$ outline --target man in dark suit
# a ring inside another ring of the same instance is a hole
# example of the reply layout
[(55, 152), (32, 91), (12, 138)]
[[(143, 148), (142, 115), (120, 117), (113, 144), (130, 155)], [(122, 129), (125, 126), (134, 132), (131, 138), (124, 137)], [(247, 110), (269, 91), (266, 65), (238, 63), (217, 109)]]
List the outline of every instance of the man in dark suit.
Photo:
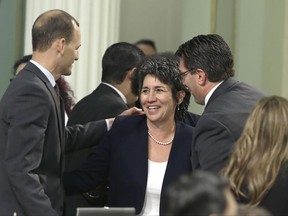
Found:
[(128, 109), (128, 105), (133, 105), (138, 96), (138, 92), (131, 87), (134, 85), (136, 74), (136, 69), (140, 64), (144, 56), (143, 52), (140, 49), (133, 45), (125, 42), (119, 42), (108, 47), (103, 56), (102, 61), (102, 76), (101, 80), (102, 82), (93, 92), (82, 99), (75, 105), (71, 113), (67, 124), (69, 125), (86, 123), (90, 121), (113, 117)]
[(265, 95), (263, 92), (251, 86), (233, 79), (234, 73), (233, 64), (233, 57), (230, 49), (221, 36), (214, 34), (208, 35), (200, 35), (195, 37), (179, 46), (176, 55), (180, 58), (179, 67), (182, 74), (184, 84), (190, 89), (196, 103), (200, 104), (205, 106), (205, 110), (196, 125), (193, 137), (193, 144), (191, 161), (193, 169), (199, 169), (208, 170), (216, 173), (223, 168), (226, 163), (234, 143), (240, 136), (249, 113), (256, 102)]
[[(102, 61), (102, 83), (90, 94), (79, 101), (72, 110), (67, 125), (82, 124), (92, 121), (113, 117), (128, 109), (128, 105), (133, 105), (138, 96), (137, 88), (133, 88), (137, 81), (136, 78), (137, 68), (140, 64), (144, 56), (143, 52), (140, 49), (133, 45), (125, 42), (119, 42), (108, 47), (103, 56)], [(98, 187), (97, 189), (89, 194), (66, 196), (65, 201), (65, 213), (67, 216), (76, 214), (76, 208), (79, 207), (104, 206), (105, 200), (105, 189)], [(92, 151), (91, 147), (66, 154), (66, 171), (77, 169)]]
[(50, 10), (40, 15), (33, 24), (32, 33), (33, 51), (32, 60), (28, 62), (22, 71), (11, 83), (7, 89), (0, 103), (0, 198), (0, 215), (11, 215), (15, 213), (19, 216), (29, 215), (54, 216), (62, 215), (64, 200), (62, 181), (62, 174), (64, 170), (64, 153), (75, 149), (88, 147), (97, 143), (107, 131), (107, 126), (111, 126), (113, 119), (109, 119), (90, 123), (84, 126), (64, 127), (64, 110), (62, 101), (55, 89), (55, 81), (62, 75), (70, 75), (73, 62), (78, 60), (78, 50), (81, 44), (79, 24), (71, 15), (61, 10)]

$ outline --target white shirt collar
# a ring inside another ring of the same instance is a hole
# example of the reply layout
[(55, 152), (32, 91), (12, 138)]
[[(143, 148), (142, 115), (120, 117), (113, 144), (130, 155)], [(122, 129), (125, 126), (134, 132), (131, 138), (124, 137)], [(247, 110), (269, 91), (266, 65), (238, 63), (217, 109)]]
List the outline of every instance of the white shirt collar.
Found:
[(112, 85), (108, 83), (104, 82), (101, 83), (104, 84), (110, 87), (116, 91), (123, 100), (125, 103), (126, 104), (127, 104), (127, 100), (124, 94)]
[(32, 63), (40, 69), (41, 71), (47, 78), (53, 87), (56, 85), (55, 79), (54, 78), (52, 74), (45, 68), (41, 65), (35, 61), (31, 59), (30, 62)]
[(204, 101), (205, 103), (205, 108), (210, 98), (214, 92), (217, 88), (223, 81), (222, 81), (216, 85), (210, 90), (206, 96)]

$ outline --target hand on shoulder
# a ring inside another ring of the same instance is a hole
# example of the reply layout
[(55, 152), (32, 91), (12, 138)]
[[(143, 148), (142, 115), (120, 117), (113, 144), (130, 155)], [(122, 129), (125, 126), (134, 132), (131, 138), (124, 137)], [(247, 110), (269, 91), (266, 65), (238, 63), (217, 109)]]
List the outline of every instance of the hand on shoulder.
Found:
[[(119, 114), (120, 115), (140, 115), (145, 114), (143, 110), (136, 107), (131, 107), (133, 108), (128, 108), (130, 109), (126, 110)], [(115, 119), (116, 118), (109, 118), (108, 120), (109, 124), (109, 128), (111, 128), (113, 123)]]
[(138, 115), (145, 114), (143, 110), (136, 107), (131, 107), (133, 108), (128, 108), (130, 109), (124, 111), (119, 115)]

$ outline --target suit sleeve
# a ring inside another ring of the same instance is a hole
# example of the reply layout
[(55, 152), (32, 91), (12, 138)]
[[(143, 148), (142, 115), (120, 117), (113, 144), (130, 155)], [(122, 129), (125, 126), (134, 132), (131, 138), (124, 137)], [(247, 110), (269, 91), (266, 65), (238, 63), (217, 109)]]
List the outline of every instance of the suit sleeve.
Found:
[(90, 122), (84, 125), (79, 125), (81, 124), (66, 127), (65, 132), (65, 144), (66, 142), (65, 149), (66, 153), (90, 147), (97, 145), (107, 132), (107, 128), (106, 121), (104, 120), (100, 120), (98, 121)]
[(38, 86), (31, 84), (32, 85), (27, 85), (10, 99), (7, 106), (10, 107), (7, 116), (9, 120), (10, 124), (7, 137), (7, 144), (4, 155), (4, 169), (11, 185), (13, 189), (13, 193), (27, 215), (33, 215), (52, 216), (57, 214), (51, 206), (50, 200), (45, 193), (40, 183), (39, 176), (34, 172), (38, 167), (41, 162), (42, 156), (43, 154), (44, 136), (49, 116), (51, 105), (50, 99), (44, 91)]
[(99, 145), (94, 147), (93, 152), (89, 156), (87, 160), (77, 169), (73, 171), (68, 172), (64, 172), (63, 178), (63, 182), (66, 194), (68, 195), (81, 193), (90, 191), (99, 185), (103, 185), (107, 183), (108, 175), (109, 169), (108, 171), (110, 156), (110, 136), (109, 131)]
[(234, 143), (235, 139), (230, 130), (224, 125), (220, 122), (216, 120), (210, 119), (204, 119), (199, 121), (193, 135), (192, 159), (192, 163), (193, 169), (200, 169), (209, 171), (217, 173), (224, 167), (228, 160), (229, 155), (232, 147)]

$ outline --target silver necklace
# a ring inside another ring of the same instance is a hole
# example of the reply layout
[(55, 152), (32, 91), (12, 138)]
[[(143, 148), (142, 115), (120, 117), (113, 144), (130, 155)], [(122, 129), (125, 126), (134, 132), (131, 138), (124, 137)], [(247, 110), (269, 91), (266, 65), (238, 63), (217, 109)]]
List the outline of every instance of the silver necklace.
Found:
[(171, 144), (173, 142), (174, 138), (174, 136), (170, 141), (166, 142), (161, 142), (156, 139), (150, 132), (148, 129), (148, 134), (157, 144), (165, 146)]

